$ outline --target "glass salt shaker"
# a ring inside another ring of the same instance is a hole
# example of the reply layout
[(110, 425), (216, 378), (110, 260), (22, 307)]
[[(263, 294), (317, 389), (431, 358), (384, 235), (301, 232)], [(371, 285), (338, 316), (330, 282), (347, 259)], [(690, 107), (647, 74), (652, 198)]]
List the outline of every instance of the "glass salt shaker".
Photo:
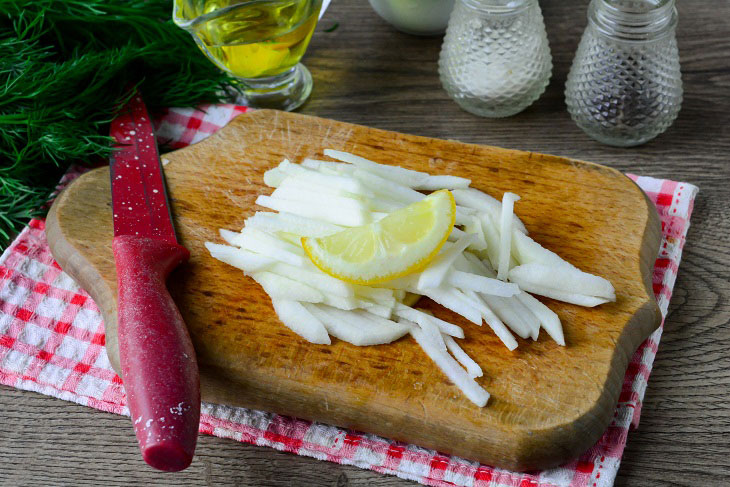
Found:
[(449, 21), (439, 60), (439, 72), (442, 85), (449, 95), (465, 110), (484, 117), (506, 117), (519, 113), (533, 103), (544, 92), (552, 74), (552, 60), (541, 11), (537, 0), (457, 0)]
[(674, 0), (592, 0), (588, 10), (588, 25), (584, 33), (567, 79), (565, 95), (569, 112), (578, 126), (592, 138), (610, 145), (627, 147), (643, 144), (666, 130), (677, 117), (682, 101), (682, 86), (679, 58), (675, 35), (677, 13)]

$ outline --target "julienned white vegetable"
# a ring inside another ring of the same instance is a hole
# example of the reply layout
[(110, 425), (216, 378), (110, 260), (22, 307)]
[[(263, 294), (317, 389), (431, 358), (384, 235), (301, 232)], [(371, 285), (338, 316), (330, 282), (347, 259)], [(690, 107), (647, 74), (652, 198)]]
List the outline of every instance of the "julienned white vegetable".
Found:
[(471, 290), (497, 296), (509, 297), (521, 293), (517, 284), (504, 282), (497, 279), (490, 278), (479, 275), (452, 269), (448, 274), (447, 280), (450, 285), (463, 290)]
[[(501, 214), (501, 203), (496, 199), (480, 191), (473, 188), (467, 188), (463, 189), (455, 189), (452, 193), (454, 196), (456, 203), (462, 206), (472, 208), (476, 210), (480, 213), (486, 213), (496, 220)], [(515, 215), (513, 215), (513, 222), (514, 228), (524, 234), (528, 233), (522, 221)]]
[(551, 310), (541, 302), (526, 292), (522, 292), (516, 296), (539, 320), (541, 325), (546, 331), (552, 339), (562, 346), (565, 346), (565, 341), (561, 323), (557, 314)]
[(369, 223), (370, 218), (364, 208), (357, 207), (345, 209), (324, 204), (310, 203), (303, 203), (299, 201), (288, 200), (262, 195), (256, 199), (256, 204), (277, 211), (286, 212), (310, 218), (318, 218), (333, 224), (347, 226), (360, 226)]
[[(221, 237), (230, 245), (204, 244), (213, 257), (240, 269), (257, 281), (271, 297), (275, 312), (284, 325), (311, 343), (330, 344), (329, 334), (358, 346), (387, 344), (409, 333), (452, 382), (474, 403), (483, 407), (490, 396), (474, 379), (483, 375), (481, 368), (456, 342), (466, 336), (463, 328), (412, 307), (422, 294), (479, 326), (484, 321), (510, 351), (519, 346), (511, 331), (522, 338), (537, 339), (541, 327), (560, 345), (566, 344), (559, 316), (527, 292), (586, 306), (595, 306), (616, 298), (614, 289), (606, 279), (585, 273), (531, 239), (514, 210), (517, 194), (504, 193), (502, 202), (469, 186), (470, 180), (450, 175), (434, 175), (379, 163), (340, 151), (325, 150), (325, 155), (342, 162), (307, 159), (300, 165), (285, 161), (264, 174), (264, 183), (275, 189), (270, 196), (260, 195), (256, 203), (275, 212), (261, 211), (246, 219), (242, 232), (221, 231)], [(422, 191), (451, 189), (456, 202), (456, 224), (438, 256), (421, 271), (371, 287), (349, 283), (323, 273), (306, 255), (301, 244), (301, 237), (319, 238), (384, 218), (390, 213), (427, 197)]]
[(392, 180), (404, 185), (412, 187), (416, 186), (422, 183), (429, 177), (428, 173), (410, 170), (398, 166), (379, 164), (364, 158), (345, 152), (327, 149), (325, 149), (324, 154), (334, 159), (354, 165), (365, 170)]
[(419, 345), (423, 348), (426, 353), (455, 385), (460, 388), (465, 395), (474, 403), (480, 407), (485, 406), (489, 398), (489, 393), (485, 390), (460, 366), (458, 362), (447, 353), (433, 346), (426, 337), (425, 333), (419, 328), (413, 327), (410, 332)]
[(274, 273), (265, 271), (261, 271), (250, 275), (254, 280), (259, 283), (269, 296), (273, 299), (292, 300), (290, 301), (317, 303), (323, 302), (325, 296), (315, 288), (302, 283)]
[(471, 183), (471, 180), (459, 177), (446, 175), (441, 175), (433, 176), (429, 175), (426, 179), (414, 187), (414, 189), (435, 191), (441, 189), (451, 189), (468, 188)]
[(447, 348), (458, 362), (462, 364), (472, 378), (483, 376), (483, 372), (480, 366), (469, 357), (451, 336), (445, 335), (444, 340)]
[(501, 280), (506, 280), (509, 269), (511, 250), (511, 243), (513, 223), (513, 215), (514, 203), (521, 198), (513, 193), (504, 193), (502, 200), (502, 206), (500, 222), (500, 245), (497, 277)]
[(608, 300), (615, 300), (615, 292), (610, 282), (600, 277), (586, 273), (574, 267), (565, 265), (555, 266), (549, 266), (538, 263), (527, 263), (514, 268), (509, 272), (510, 280), (515, 282), (530, 283), (546, 288), (555, 288), (559, 291), (596, 297)]
[(438, 288), (441, 284), (452, 266), (454, 261), (477, 237), (473, 234), (466, 234), (454, 244), (441, 252), (420, 275), (417, 285), (418, 290), (423, 290), (431, 288)]
[(339, 339), (358, 346), (368, 346), (389, 343), (400, 338), (409, 332), (409, 327), (392, 321), (388, 325), (374, 319), (379, 317), (366, 312), (353, 312), (343, 311), (329, 306), (310, 304), (304, 304), (305, 308), (323, 324), (327, 331)]
[(309, 341), (316, 344), (332, 344), (325, 326), (315, 317), (299, 302), (272, 298), (272, 304), (277, 315), (282, 323), (294, 332)]
[(245, 220), (245, 227), (257, 228), (263, 231), (272, 233), (279, 232), (284, 232), (294, 234), (301, 236), (316, 237), (327, 236), (342, 230), (344, 227), (319, 220), (307, 218), (289, 213), (282, 212), (278, 213), (266, 212), (257, 212), (251, 217)]
[(269, 268), (275, 264), (276, 260), (265, 256), (234, 247), (206, 242), (205, 246), (214, 258), (245, 271), (248, 275)]

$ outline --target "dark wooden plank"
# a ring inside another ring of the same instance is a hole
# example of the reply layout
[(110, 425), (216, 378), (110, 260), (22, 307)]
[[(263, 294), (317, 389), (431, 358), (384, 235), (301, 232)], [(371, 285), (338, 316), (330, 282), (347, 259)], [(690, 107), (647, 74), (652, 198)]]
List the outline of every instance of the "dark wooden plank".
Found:
[[(659, 139), (634, 149), (615, 149), (592, 141), (570, 121), (562, 95), (565, 78), (585, 23), (586, 0), (568, 2), (557, 0), (541, 0), (555, 64), (553, 79), (545, 95), (523, 114), (503, 120), (485, 120), (461, 111), (443, 92), (435, 72), (440, 38), (416, 38), (396, 32), (376, 16), (363, 0), (336, 0), (325, 17), (304, 62), (312, 69), (316, 84), (313, 97), (301, 112), (408, 133), (558, 154), (607, 164), (625, 171), (692, 182), (701, 188), (665, 331), (644, 404), (640, 429), (631, 433), (616, 486), (724, 486), (730, 473), (730, 443), (726, 433), (730, 425), (730, 268), (730, 161), (730, 66), (730, 3), (710, 0), (679, 1), (680, 19), (678, 34), (685, 87), (685, 103), (676, 124)], [(413, 484), (397, 478), (210, 437), (202, 438), (196, 462), (189, 471), (169, 477), (146, 469), (139, 458), (127, 419), (35, 394), (2, 387), (0, 391), (0, 450), (1, 484), (88, 485), (107, 484), (313, 486), (371, 485), (392, 487)], [(321, 32), (336, 21), (341, 25), (332, 33)], [(88, 445), (85, 452), (75, 453), (79, 445)]]

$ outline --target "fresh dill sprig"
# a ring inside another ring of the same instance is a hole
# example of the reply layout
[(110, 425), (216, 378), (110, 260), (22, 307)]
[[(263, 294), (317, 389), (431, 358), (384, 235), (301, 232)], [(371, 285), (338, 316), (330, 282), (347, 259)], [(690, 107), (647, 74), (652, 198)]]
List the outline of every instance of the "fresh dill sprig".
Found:
[(110, 156), (110, 139), (107, 135), (109, 122), (127, 94), (130, 84), (138, 87), (151, 111), (170, 106), (194, 106), (200, 103), (226, 101), (226, 94), (238, 90), (235, 80), (204, 57), (188, 33), (177, 27), (171, 20), (172, 2), (167, 0), (0, 0), (0, 251), (8, 244), (11, 236), (26, 224), (29, 218), (42, 215), (42, 208), (64, 171), (71, 163), (94, 164)]

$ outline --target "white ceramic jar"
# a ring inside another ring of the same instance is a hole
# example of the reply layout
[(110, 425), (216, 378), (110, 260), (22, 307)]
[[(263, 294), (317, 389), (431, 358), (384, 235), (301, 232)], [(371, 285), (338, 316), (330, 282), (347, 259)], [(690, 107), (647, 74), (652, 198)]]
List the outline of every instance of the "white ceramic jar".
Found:
[(378, 15), (402, 32), (414, 35), (426, 36), (442, 34), (446, 28), (455, 0), (369, 0), (370, 4)]

